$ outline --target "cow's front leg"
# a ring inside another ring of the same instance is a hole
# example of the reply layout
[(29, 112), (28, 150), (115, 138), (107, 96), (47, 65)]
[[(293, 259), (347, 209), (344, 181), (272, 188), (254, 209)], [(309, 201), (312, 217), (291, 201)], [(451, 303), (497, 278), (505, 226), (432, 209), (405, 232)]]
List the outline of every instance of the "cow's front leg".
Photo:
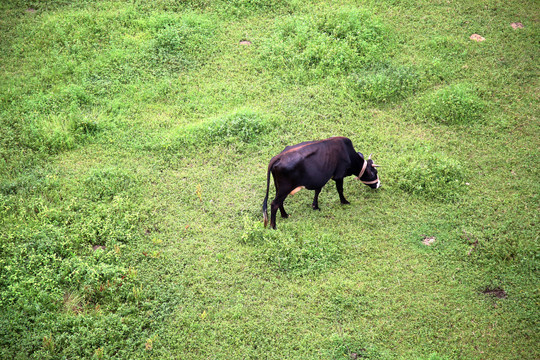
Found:
[(340, 199), (341, 204), (350, 204), (350, 202), (346, 200), (343, 194), (343, 179), (335, 179), (336, 186)]
[(317, 188), (319, 189), (315, 189), (315, 193), (314, 198), (312, 205), (313, 210), (320, 210), (319, 206), (318, 205), (318, 197), (320, 193), (322, 188)]

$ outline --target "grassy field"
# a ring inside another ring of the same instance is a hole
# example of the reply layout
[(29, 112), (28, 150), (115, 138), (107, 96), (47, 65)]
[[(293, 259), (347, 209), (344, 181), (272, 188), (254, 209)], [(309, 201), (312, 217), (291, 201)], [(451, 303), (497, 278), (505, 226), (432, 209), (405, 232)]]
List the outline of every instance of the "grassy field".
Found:
[[(539, 226), (539, 2), (531, 1), (466, 0), (462, 1), (307, 1), (285, 0), (29, 1), (15, 0), (0, 3), (0, 358), (11, 359), (431, 359), (540, 359)], [(304, 190), (285, 200), (290, 219), (278, 219), (278, 231), (263, 228), (261, 212), (268, 161), (286, 146), (332, 136), (349, 136), (358, 151), (374, 155), (383, 187), (375, 191), (348, 177), (344, 187), (350, 206), (341, 206), (332, 181), (320, 193), (320, 212), (310, 209), (313, 192)], [(469, 38), (475, 32), (486, 39), (480, 43)]]

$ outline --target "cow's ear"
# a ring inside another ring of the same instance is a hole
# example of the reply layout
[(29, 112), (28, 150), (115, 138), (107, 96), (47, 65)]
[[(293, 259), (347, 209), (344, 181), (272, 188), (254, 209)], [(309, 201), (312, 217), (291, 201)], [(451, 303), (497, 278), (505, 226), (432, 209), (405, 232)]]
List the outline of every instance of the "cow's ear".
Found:
[(360, 152), (358, 152), (358, 154), (363, 160), (364, 158), (364, 157), (362, 153)]

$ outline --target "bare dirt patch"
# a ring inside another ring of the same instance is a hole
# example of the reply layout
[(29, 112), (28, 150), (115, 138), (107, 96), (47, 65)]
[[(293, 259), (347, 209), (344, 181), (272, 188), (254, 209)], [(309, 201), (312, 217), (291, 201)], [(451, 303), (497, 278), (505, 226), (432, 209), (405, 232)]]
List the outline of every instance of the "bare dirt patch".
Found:
[(485, 38), (478, 34), (472, 34), (470, 37), (470, 39), (478, 42), (485, 41)]
[(252, 42), (248, 40), (243, 40), (238, 43), (241, 45), (248, 46), (252, 45)]
[(99, 249), (105, 250), (106, 248), (106, 246), (102, 245), (93, 245), (92, 247), (93, 251), (97, 251)]
[(524, 28), (524, 25), (520, 22), (513, 22), (515, 23), (511, 23), (511, 25), (513, 29)]
[(507, 298), (507, 294), (502, 288), (498, 287), (494, 288), (489, 288), (489, 287), (482, 291), (483, 294), (493, 296), (497, 298), (502, 299)]

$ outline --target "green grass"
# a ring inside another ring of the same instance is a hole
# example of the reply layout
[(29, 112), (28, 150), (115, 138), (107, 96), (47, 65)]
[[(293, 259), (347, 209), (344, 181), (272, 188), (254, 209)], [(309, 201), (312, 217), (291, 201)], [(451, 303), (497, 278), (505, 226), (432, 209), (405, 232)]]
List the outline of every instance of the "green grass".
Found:
[(365, 66), (387, 56), (385, 52), (389, 46), (389, 31), (381, 20), (368, 11), (345, 7), (338, 10), (324, 8), (313, 14), (299, 15), (295, 14), (278, 18), (275, 23), (273, 36), (263, 40), (261, 55), (256, 61), (259, 67), (269, 68), (290, 81), (304, 81), (345, 74)]
[[(17, 1), (1, 3), (0, 38), (0, 358), (27, 359), (93, 358), (338, 359), (539, 359), (539, 339), (538, 136), (538, 3), (509, 1), (416, 2), (410, 1), (160, 1), (151, 2)], [(344, 191), (351, 205), (341, 206), (332, 182), (320, 192), (320, 212), (311, 210), (312, 192), (304, 190), (285, 200), (290, 219), (278, 219), (278, 231), (263, 228), (261, 211), (268, 161), (287, 145), (332, 136), (349, 136), (358, 150), (380, 162), (381, 189), (374, 191), (348, 177)], [(475, 32), (487, 38), (480, 44), (468, 39)], [(503, 289), (506, 296), (498, 299), (490, 290)], [(520, 21), (525, 28), (514, 30), (509, 23)], [(426, 238), (435, 238), (430, 247), (423, 244)]]
[(482, 119), (482, 115), (486, 110), (487, 106), (474, 89), (469, 84), (450, 85), (426, 95), (420, 100), (416, 110), (418, 118), (430, 121), (449, 124), (465, 124), (479, 121)]

